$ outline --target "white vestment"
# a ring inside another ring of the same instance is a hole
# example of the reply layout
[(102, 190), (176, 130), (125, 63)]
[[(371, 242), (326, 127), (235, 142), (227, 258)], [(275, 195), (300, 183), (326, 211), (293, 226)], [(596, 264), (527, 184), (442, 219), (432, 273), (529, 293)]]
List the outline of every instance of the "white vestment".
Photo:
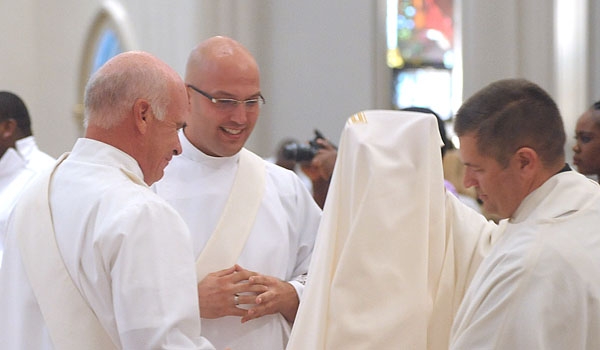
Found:
[(21, 193), (26, 186), (37, 174), (50, 168), (54, 164), (55, 159), (38, 149), (33, 136), (29, 136), (16, 141), (15, 148), (8, 148), (4, 155), (0, 159), (0, 268), (2, 263), (3, 247), (4, 241), (6, 234), (6, 226), (8, 218), (15, 204)]
[[(50, 205), (57, 244), (66, 268), (71, 278), (114, 344), (124, 349), (195, 348), (212, 349), (211, 345), (200, 335), (196, 281), (188, 230), (177, 212), (143, 183), (143, 174), (134, 158), (111, 146), (91, 139), (79, 139), (68, 157), (56, 170), (50, 188)], [(0, 274), (0, 349), (54, 349), (52, 341), (24, 268), (21, 252), (17, 244), (17, 235), (10, 220), (4, 264)], [(35, 220), (36, 213), (31, 213), (31, 220)], [(22, 201), (16, 205), (28, 205)]]
[(598, 184), (573, 171), (565, 171), (552, 177), (525, 198), (509, 221), (504, 234), (497, 242), (475, 275), (457, 314), (452, 330), (451, 349), (600, 349), (600, 188)]
[[(293, 172), (263, 160), (266, 168), (265, 190), (254, 224), (237, 262), (241, 267), (290, 282), (301, 297), (304, 285), (299, 281), (307, 271), (320, 218), (321, 211), (298, 177)], [(180, 132), (180, 139), (183, 151), (181, 156), (174, 158), (166, 169), (164, 178), (155, 185), (155, 190), (179, 211), (190, 229), (195, 256), (199, 256), (216, 227), (230, 192), (238, 167), (239, 153), (231, 157), (210, 157), (198, 150)], [(229, 347), (233, 350), (253, 349), (268, 350), (280, 350), (285, 348), (289, 334), (289, 323), (279, 314), (265, 316), (242, 324), (239, 317), (230, 316), (217, 319), (202, 319), (202, 334), (219, 349)]]
[(55, 159), (47, 154), (41, 151), (38, 147), (35, 141), (34, 136), (29, 136), (24, 138), (20, 139), (15, 142), (15, 146), (19, 154), (21, 154), (27, 162), (27, 167), (37, 173), (38, 172), (46, 170), (50, 167), (55, 164)]
[(441, 143), (436, 118), (429, 114), (395, 111), (367, 111), (350, 117), (342, 133), (338, 155), (309, 272), (305, 293), (298, 312), (288, 347), (293, 350), (350, 349), (447, 349), (452, 320), (468, 284), (478, 265), (495, 238), (496, 227), (452, 195), (445, 193), (440, 149)]
[(0, 159), (0, 268), (2, 263), (2, 258), (8, 218), (22, 191), (35, 174), (33, 170), (27, 168), (26, 160), (13, 148), (8, 148)]

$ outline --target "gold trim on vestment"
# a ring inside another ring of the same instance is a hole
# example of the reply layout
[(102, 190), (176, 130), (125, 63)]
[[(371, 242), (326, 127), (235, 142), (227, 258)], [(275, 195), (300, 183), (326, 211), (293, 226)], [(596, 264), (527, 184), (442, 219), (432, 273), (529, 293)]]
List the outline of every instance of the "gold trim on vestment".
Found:
[(365, 115), (364, 112), (360, 112), (356, 114), (355, 114), (348, 119), (348, 123), (350, 124), (363, 123), (367, 123), (367, 120)]

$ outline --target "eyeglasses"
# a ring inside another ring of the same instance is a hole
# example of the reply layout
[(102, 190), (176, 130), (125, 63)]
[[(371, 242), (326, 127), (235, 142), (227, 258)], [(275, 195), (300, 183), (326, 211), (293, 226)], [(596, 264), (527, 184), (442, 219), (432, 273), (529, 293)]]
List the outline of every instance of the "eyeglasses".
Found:
[(255, 111), (259, 109), (261, 105), (265, 104), (266, 101), (262, 95), (260, 95), (256, 98), (244, 100), (240, 100), (229, 98), (216, 98), (201, 90), (190, 84), (187, 84), (187, 86), (196, 92), (207, 98), (218, 108), (222, 110), (229, 111), (234, 110), (238, 105), (243, 104), (247, 111)]

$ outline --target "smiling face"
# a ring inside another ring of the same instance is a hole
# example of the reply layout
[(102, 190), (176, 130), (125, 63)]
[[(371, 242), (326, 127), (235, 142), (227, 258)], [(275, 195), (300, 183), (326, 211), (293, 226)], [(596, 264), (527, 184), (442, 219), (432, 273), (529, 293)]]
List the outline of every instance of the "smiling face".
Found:
[[(186, 83), (195, 87), (216, 99), (225, 98), (240, 100), (256, 99), (260, 94), (259, 71), (255, 61), (247, 51), (238, 45), (227, 42), (229, 46), (205, 47), (192, 54), (186, 73)], [(191, 116), (187, 123), (185, 134), (192, 144), (207, 155), (218, 157), (227, 157), (236, 154), (244, 145), (254, 129), (259, 113), (259, 108), (247, 108), (243, 103), (231, 108), (223, 108), (215, 104), (207, 97), (188, 87), (188, 92), (191, 108)], [(195, 54), (203, 56), (196, 59)], [(217, 40), (221, 45), (223, 40)]]
[(478, 197), (483, 203), (483, 207), (488, 213), (495, 214), (502, 218), (506, 218), (511, 217), (520, 204), (526, 193), (523, 189), (521, 178), (519, 175), (519, 165), (513, 157), (506, 168), (502, 167), (498, 161), (491, 157), (481, 155), (478, 150), (477, 145), (477, 139), (471, 133), (460, 137), (460, 154), (465, 167), (464, 183), (465, 187), (474, 187)]
[(163, 178), (164, 170), (174, 155), (181, 154), (181, 146), (179, 141), (178, 132), (184, 125), (189, 113), (189, 106), (186, 93), (183, 84), (172, 84), (174, 85), (170, 90), (170, 101), (165, 110), (164, 120), (160, 120), (155, 117), (154, 113), (151, 109), (146, 118), (148, 125), (148, 132), (146, 136), (148, 151), (146, 154), (146, 161), (140, 165), (144, 174), (144, 181), (149, 185)]
[(591, 109), (584, 113), (577, 121), (575, 133), (576, 143), (573, 148), (574, 154), (573, 161), (579, 172), (586, 175), (600, 175), (600, 125), (594, 121), (593, 113), (600, 113), (600, 111)]

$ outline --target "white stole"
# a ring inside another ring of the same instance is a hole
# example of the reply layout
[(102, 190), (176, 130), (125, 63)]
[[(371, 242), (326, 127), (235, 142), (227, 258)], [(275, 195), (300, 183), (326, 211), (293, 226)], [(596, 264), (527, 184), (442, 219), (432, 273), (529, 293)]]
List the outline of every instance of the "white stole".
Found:
[(49, 195), (52, 176), (59, 165), (68, 156), (67, 152), (58, 161), (51, 172), (41, 175), (23, 194), (21, 200), (14, 209), (14, 228), (18, 235), (18, 243), (27, 275), (55, 348), (65, 350), (96, 349), (100, 350), (117, 348), (72, 280), (66, 268), (56, 242), (51, 211), (49, 204)]
[(265, 186), (265, 161), (253, 153), (243, 148), (240, 153), (238, 169), (234, 180), (233, 186), (221, 216), (213, 233), (196, 261), (197, 280), (201, 281), (207, 274), (233, 266), (237, 261), (252, 229), (263, 197)]

